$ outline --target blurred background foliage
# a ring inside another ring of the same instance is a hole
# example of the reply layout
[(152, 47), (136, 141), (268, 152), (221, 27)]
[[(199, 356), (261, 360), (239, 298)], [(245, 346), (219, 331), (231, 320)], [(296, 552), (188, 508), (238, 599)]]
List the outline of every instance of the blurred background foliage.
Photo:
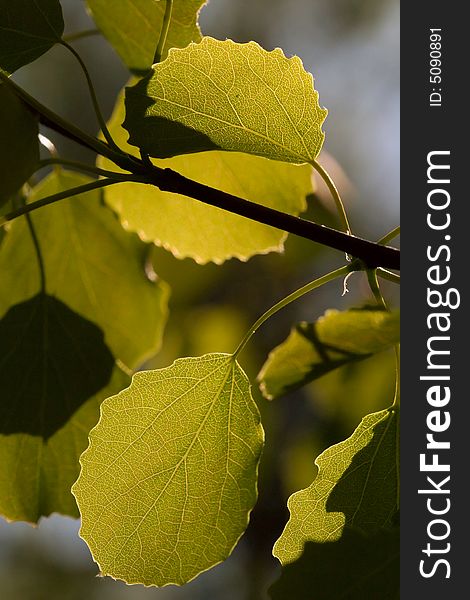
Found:
[[(299, 391), (271, 403), (261, 398), (255, 384), (254, 394), (262, 413), (267, 440), (260, 473), (260, 497), (242, 541), (228, 560), (183, 588), (152, 589), (101, 579), (84, 543), (77, 537), (79, 522), (58, 516), (43, 519), (36, 530), (25, 524), (8, 524), (0, 520), (0, 596), (6, 600), (125, 600), (201, 600), (261, 600), (280, 568), (270, 552), (287, 519), (286, 499), (294, 491), (310, 484), (315, 474), (314, 459), (323, 449), (349, 436), (364, 414), (387, 406), (393, 398), (394, 356), (385, 353), (334, 372)], [(236, 0), (211, 0), (200, 16), (203, 33), (221, 39), (230, 38), (241, 42), (254, 39), (267, 49), (282, 47), (287, 55), (298, 54), (315, 78), (321, 105), (328, 107), (325, 150), (322, 157), (342, 191), (354, 232), (374, 240), (398, 224), (399, 181), (399, 0)], [(255, 257), (245, 264), (233, 259), (220, 267), (213, 265), (199, 266), (188, 259), (179, 261), (160, 248), (149, 248), (147, 268), (171, 284), (170, 316), (162, 351), (145, 366), (152, 369), (170, 364), (176, 357), (216, 351), (232, 351), (249, 325), (272, 304), (297, 287), (343, 263), (341, 254), (290, 236), (284, 253)], [(44, 103), (89, 132), (95, 132), (97, 127), (82, 76), (71, 56), (59, 47), (19, 72), (15, 79)], [(293, 322), (317, 319), (328, 307), (343, 308), (371, 301), (365, 277), (356, 273), (349, 281), (350, 293), (343, 297), (341, 283), (333, 282), (285, 309), (257, 334), (240, 359), (253, 383), (269, 351), (286, 337)], [(117, 93), (127, 81), (129, 75), (107, 43), (99, 36), (76, 42), (76, 46), (89, 67), (105, 114), (109, 116)], [(81, 0), (61, 0), (69, 33), (92, 26)], [(336, 226), (329, 197), (319, 185), (317, 194), (309, 200), (308, 218)], [(95, 160), (87, 151), (51, 133), (61, 155), (82, 160)], [(398, 303), (397, 289), (385, 282), (382, 289), (392, 305)]]

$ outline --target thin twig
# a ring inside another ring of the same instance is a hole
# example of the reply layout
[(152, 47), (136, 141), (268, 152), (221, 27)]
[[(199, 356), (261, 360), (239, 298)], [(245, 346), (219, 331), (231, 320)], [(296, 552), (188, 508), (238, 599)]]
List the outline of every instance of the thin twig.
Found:
[(87, 37), (99, 35), (102, 33), (99, 29), (90, 29), (76, 32), (65, 36), (61, 39), (65, 42), (69, 43), (77, 41)]
[[(112, 185), (123, 182), (119, 180), (101, 179), (79, 186), (78, 186), (46, 197), (21, 207), (10, 212), (0, 218), (0, 226), (2, 226), (18, 217), (32, 212), (38, 209), (64, 199), (72, 197), (93, 190)], [(139, 178), (134, 178), (132, 179), (128, 179), (128, 181), (139, 181)]]
[(171, 21), (172, 10), (173, 4), (173, 0), (165, 0), (166, 3), (161, 32), (155, 53), (153, 61), (154, 64), (161, 62)]
[(107, 144), (90, 136), (57, 115), (29, 95), (0, 71), (0, 79), (6, 81), (13, 91), (32, 109), (39, 114), (41, 122), (52, 129), (108, 158), (121, 168), (135, 174), (136, 178), (129, 177), (128, 181), (137, 181), (154, 185), (163, 191), (181, 194), (227, 211), (299, 236), (341, 251), (361, 260), (369, 267), (400, 268), (400, 251), (394, 248), (368, 241), (346, 233), (284, 213), (210, 187), (187, 178), (174, 171), (146, 164), (141, 160), (121, 151), (117, 152)]
[(104, 136), (109, 145), (115, 150), (119, 152), (120, 150), (116, 143), (114, 141), (109, 131), (101, 110), (99, 104), (90, 74), (86, 66), (79, 53), (69, 44), (62, 39), (61, 45), (71, 52), (79, 64), (85, 76), (94, 109), (99, 125)]

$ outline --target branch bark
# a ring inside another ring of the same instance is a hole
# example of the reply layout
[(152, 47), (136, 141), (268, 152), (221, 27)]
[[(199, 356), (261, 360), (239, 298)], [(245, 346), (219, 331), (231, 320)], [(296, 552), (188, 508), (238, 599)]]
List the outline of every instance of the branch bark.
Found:
[(370, 241), (297, 217), (261, 205), (210, 187), (187, 178), (172, 170), (149, 165), (142, 160), (124, 153), (117, 152), (104, 142), (86, 134), (42, 105), (0, 72), (0, 77), (33, 111), (37, 113), (42, 124), (86, 147), (109, 158), (117, 165), (164, 191), (180, 194), (195, 199), (204, 203), (279, 229), (344, 252), (355, 258), (362, 260), (369, 268), (381, 267), (398, 270), (400, 266), (400, 251), (394, 248)]
[(291, 215), (258, 204), (232, 195), (189, 179), (170, 169), (160, 169), (154, 166), (151, 182), (163, 191), (181, 194), (208, 204), (256, 221), (305, 238), (344, 252), (363, 261), (368, 267), (372, 268), (380, 266), (385, 268), (400, 269), (400, 251), (394, 248), (382, 245)]

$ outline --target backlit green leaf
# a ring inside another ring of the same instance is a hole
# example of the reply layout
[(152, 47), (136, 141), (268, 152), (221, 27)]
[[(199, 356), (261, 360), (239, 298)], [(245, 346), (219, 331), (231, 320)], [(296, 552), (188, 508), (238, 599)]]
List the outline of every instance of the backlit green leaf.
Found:
[(54, 44), (60, 41), (64, 28), (64, 24), (61, 7), (59, 0), (0, 0), (0, 69), (7, 73), (12, 73), (19, 68), (35, 60), (50, 49)]
[(367, 536), (349, 527), (345, 527), (341, 538), (334, 542), (323, 543), (307, 542), (302, 556), (296, 561), (284, 567), (280, 579), (269, 589), (272, 600), (334, 600), (340, 599), (355, 600), (377, 599), (384, 600), (399, 600), (399, 533), (397, 527), (390, 530), (380, 530), (373, 535)]
[(357, 310), (353, 309), (346, 311), (329, 310), (314, 323), (302, 322), (295, 326), (286, 340), (272, 351), (258, 376), (263, 394), (270, 400), (298, 388), (336, 368), (354, 361), (361, 360), (399, 343), (399, 312), (390, 313), (382, 310), (366, 309)]
[[(151, 67), (162, 27), (166, 0), (116, 0), (111, 3), (107, 0), (86, 0), (95, 22), (113, 46), (125, 64), (133, 71), (145, 71)], [(174, 0), (171, 19), (163, 58), (165, 58), (169, 48), (175, 47), (183, 48), (192, 41), (199, 41), (202, 37), (197, 23), (198, 13), (207, 0)]]
[(251, 396), (248, 378), (230, 354), (208, 354), (201, 357), (180, 359), (165, 369), (136, 373), (130, 387), (102, 404), (100, 421), (90, 434), (90, 446), (81, 458), (82, 471), (73, 489), (82, 517), (81, 535), (88, 545), (103, 574), (129, 582), (150, 585), (183, 584), (226, 558), (247, 526), (249, 514), (256, 500), (257, 467), (263, 442), (263, 433), (257, 408)]
[[(100, 192), (90, 192), (35, 211), (31, 216), (43, 256), (47, 296), (40, 294), (40, 277), (34, 245), (24, 217), (14, 220), (0, 246), (0, 317), (1, 343), (5, 345), (1, 367), (0, 483), (5, 482), (0, 499), (0, 511), (10, 519), (36, 520), (42, 515), (57, 512), (76, 516), (77, 512), (70, 488), (78, 473), (78, 457), (85, 447), (89, 430), (96, 422), (99, 401), (123, 388), (127, 382), (119, 370), (106, 388), (114, 363), (113, 355), (133, 368), (158, 350), (167, 311), (168, 289), (163, 282), (150, 282), (144, 274), (144, 249), (137, 238), (125, 233), (109, 209), (102, 205)], [(89, 182), (88, 177), (55, 170), (33, 192), (30, 201)]]
[[(286, 233), (176, 194), (161, 192), (158, 188), (141, 184), (125, 183), (105, 190), (105, 197), (108, 204), (118, 213), (125, 228), (138, 233), (144, 240), (152, 242), (169, 250), (178, 258), (191, 257), (199, 263), (215, 262), (219, 264), (233, 256), (245, 261), (255, 254), (262, 254), (272, 251), (282, 251)], [(305, 165), (292, 165), (244, 154), (214, 151), (188, 155), (154, 162), (161, 167), (169, 167), (189, 177), (213, 187), (292, 214), (298, 214), (306, 209), (306, 196), (312, 192), (311, 166)], [(109, 126), (114, 139), (129, 152), (136, 154), (136, 149), (126, 144), (127, 133), (121, 126), (124, 115), (123, 98), (119, 98)], [(110, 163), (102, 157), (99, 161), (100, 166), (110, 168)]]
[(310, 541), (321, 543), (339, 539), (345, 525), (372, 534), (382, 528), (392, 525), (392, 518), (397, 509), (398, 487), (397, 443), (398, 431), (398, 412), (392, 408), (366, 416), (348, 439), (325, 450), (315, 462), (319, 469), (317, 477), (309, 487), (293, 494), (289, 499), (290, 518), (283, 532), (273, 548), (273, 553), (284, 565), (301, 557), (305, 543)]
[[(79, 407), (65, 424), (46, 439), (40, 436), (27, 433), (0, 433), (0, 514), (10, 520), (36, 523), (41, 516), (47, 516), (54, 512), (75, 517), (79, 516), (75, 500), (71, 493), (71, 487), (79, 473), (79, 457), (88, 444), (88, 433), (98, 420), (100, 403), (105, 398), (116, 393), (128, 385), (129, 378), (116, 366), (109, 384)], [(0, 403), (9, 402), (2, 389)], [(74, 381), (69, 383), (70, 387), (81, 383)], [(8, 425), (8, 421), (2, 420), (2, 426)]]
[(37, 119), (15, 95), (7, 88), (6, 84), (0, 84), (0, 206), (6, 202), (23, 184), (33, 173), (39, 160), (38, 123)]
[[(37, 233), (45, 264), (47, 292), (63, 302), (70, 308), (101, 327), (105, 335), (105, 341), (114, 356), (133, 369), (158, 350), (167, 314), (168, 287), (163, 281), (150, 282), (144, 274), (144, 249), (138, 239), (123, 231), (111, 211), (102, 205), (100, 192), (96, 191), (67, 199), (34, 212), (31, 216)], [(10, 231), (2, 243), (0, 254), (0, 271), (2, 275), (2, 285), (0, 289), (0, 317), (11, 306), (34, 296), (39, 291), (40, 279), (33, 245), (24, 217), (12, 222)], [(91, 181), (88, 177), (59, 170), (50, 175), (37, 186), (29, 200), (33, 201), (71, 187), (82, 185)]]
[(312, 76), (304, 70), (301, 60), (297, 57), (287, 58), (279, 48), (269, 53), (254, 42), (239, 44), (230, 40), (220, 41), (205, 36), (199, 44), (191, 44), (183, 50), (172, 49), (164, 62), (154, 66), (153, 71), (133, 87), (126, 89), (126, 119), (124, 124), (130, 135), (130, 143), (141, 148), (152, 157), (165, 158), (177, 155), (218, 149), (248, 153), (287, 162), (304, 163), (316, 158), (322, 147), (324, 134), (321, 128), (327, 112), (318, 105), (318, 94), (314, 89)]

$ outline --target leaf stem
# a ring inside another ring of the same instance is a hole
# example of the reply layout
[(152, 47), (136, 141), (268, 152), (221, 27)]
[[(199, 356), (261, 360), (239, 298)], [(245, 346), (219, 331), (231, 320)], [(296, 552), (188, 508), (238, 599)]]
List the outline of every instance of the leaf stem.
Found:
[(39, 269), (40, 277), (40, 288), (42, 293), (45, 294), (46, 292), (46, 283), (45, 268), (42, 254), (38, 238), (30, 215), (31, 214), (25, 213), (25, 216), (30, 234), (32, 239), (36, 255)]
[(107, 157), (117, 165), (125, 170), (135, 172), (138, 168), (138, 161), (121, 151), (117, 152), (104, 142), (89, 135), (71, 123), (67, 121), (43, 105), (14, 82), (4, 73), (0, 69), (0, 80), (4, 82), (33, 112), (39, 114), (40, 122), (44, 125), (56, 131), (62, 135), (97, 153)]
[(401, 381), (400, 368), (400, 344), (395, 345), (396, 373), (396, 379), (394, 400), (390, 410), (396, 412), (397, 423), (396, 436), (396, 460), (395, 458), (396, 466), (396, 473), (397, 489), (396, 504), (398, 509), (400, 505), (400, 454), (399, 450), (400, 446), (400, 391)]
[(161, 32), (157, 46), (154, 56), (153, 64), (160, 63), (162, 59), (164, 49), (166, 42), (171, 20), (172, 11), (173, 5), (173, 0), (165, 0), (166, 3)]
[(338, 190), (334, 182), (331, 177), (325, 169), (314, 158), (311, 162), (311, 164), (321, 177), (327, 186), (333, 198), (342, 224), (342, 228), (346, 233), (351, 234), (351, 230), (345, 208)]
[(41, 123), (87, 148), (109, 159), (122, 169), (135, 174), (139, 178), (129, 180), (155, 185), (163, 191), (180, 194), (200, 201), (204, 203), (290, 233), (341, 251), (361, 260), (369, 267), (382, 267), (394, 269), (400, 269), (400, 251), (395, 248), (382, 245), (294, 216), (224, 192), (190, 179), (168, 168), (164, 169), (145, 162), (122, 151), (116, 151), (107, 144), (87, 134), (48, 109), (9, 79), (7, 75), (0, 71), (0, 80), (4, 81), (34, 112), (39, 114)]
[[(2, 226), (8, 222), (22, 215), (28, 214), (40, 208), (64, 199), (71, 197), (96, 189), (97, 189), (122, 182), (121, 180), (109, 179), (101, 179), (79, 186), (48, 196), (30, 204), (21, 207), (8, 213), (0, 218), (0, 226)], [(125, 181), (141, 181), (141, 178), (129, 176)]]
[(377, 269), (367, 269), (366, 271), (369, 284), (371, 290), (378, 305), (385, 310), (388, 310), (388, 308), (382, 294), (378, 283), (377, 274)]
[(393, 403), (392, 408), (400, 406), (400, 378), (401, 380), (400, 371), (400, 344), (395, 345), (396, 370), (396, 376), (395, 395)]
[(382, 278), (397, 284), (400, 285), (400, 276), (386, 269), (382, 268), (377, 268), (377, 275)]
[(58, 157), (58, 153), (56, 148), (52, 141), (46, 136), (40, 133), (38, 135), (39, 143), (47, 150), (51, 157), (52, 158), (56, 158)]
[(105, 120), (101, 111), (91, 77), (87, 68), (79, 53), (68, 43), (62, 39), (61, 45), (71, 52), (78, 62), (85, 76), (94, 109), (99, 125), (104, 136), (109, 145), (116, 151), (120, 152), (120, 149), (114, 141), (109, 131)]
[(95, 28), (96, 29), (91, 29), (79, 31), (65, 36), (63, 36), (62, 40), (67, 43), (74, 42), (81, 39), (92, 36), (99, 35), (102, 33), (99, 29)]
[(244, 348), (253, 335), (258, 329), (267, 320), (283, 308), (294, 301), (313, 290), (331, 281), (340, 277), (346, 276), (357, 268), (357, 263), (351, 263), (333, 271), (307, 284), (293, 292), (277, 303), (264, 313), (261, 317), (257, 319), (245, 335), (236, 349), (233, 354), (234, 361)]
[(127, 174), (102, 169), (93, 165), (90, 165), (76, 161), (66, 159), (59, 157), (52, 157), (48, 159), (39, 160), (39, 168), (43, 168), (52, 165), (62, 165), (78, 171), (80, 171), (110, 178), (121, 181), (129, 181), (129, 175)]
[(400, 235), (400, 226), (398, 226), (394, 228), (394, 229), (384, 236), (377, 241), (378, 244), (385, 245), (396, 237)]

